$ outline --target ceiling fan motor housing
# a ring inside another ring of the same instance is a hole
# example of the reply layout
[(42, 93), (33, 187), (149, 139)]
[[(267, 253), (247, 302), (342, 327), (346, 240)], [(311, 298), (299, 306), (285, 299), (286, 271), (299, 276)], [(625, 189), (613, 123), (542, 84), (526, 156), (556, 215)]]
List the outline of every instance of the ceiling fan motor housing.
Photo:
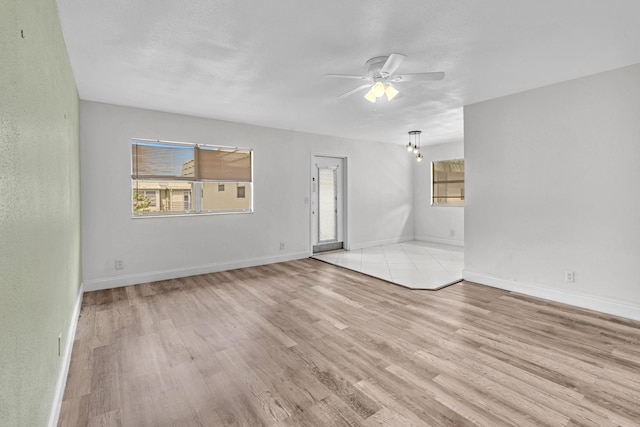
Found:
[(367, 69), (367, 74), (373, 79), (380, 78), (384, 78), (389, 77), (381, 75), (381, 70), (384, 65), (389, 57), (390, 56), (380, 56), (369, 59), (366, 63)]

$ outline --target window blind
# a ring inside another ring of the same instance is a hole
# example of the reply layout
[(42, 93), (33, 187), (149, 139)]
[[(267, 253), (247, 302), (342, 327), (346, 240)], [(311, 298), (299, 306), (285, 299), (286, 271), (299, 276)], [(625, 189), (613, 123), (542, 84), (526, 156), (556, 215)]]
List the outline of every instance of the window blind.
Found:
[(252, 169), (251, 160), (251, 152), (248, 150), (240, 150), (204, 147), (196, 147), (196, 179), (201, 180), (230, 181), (237, 182), (251, 182), (251, 173)]
[(204, 146), (173, 145), (158, 143), (134, 142), (132, 144), (132, 179), (200, 180), (246, 182), (252, 182), (252, 158), (250, 150), (223, 148)]
[(149, 179), (192, 180), (195, 178), (194, 155), (194, 146), (185, 146), (136, 142), (132, 142), (132, 179)]

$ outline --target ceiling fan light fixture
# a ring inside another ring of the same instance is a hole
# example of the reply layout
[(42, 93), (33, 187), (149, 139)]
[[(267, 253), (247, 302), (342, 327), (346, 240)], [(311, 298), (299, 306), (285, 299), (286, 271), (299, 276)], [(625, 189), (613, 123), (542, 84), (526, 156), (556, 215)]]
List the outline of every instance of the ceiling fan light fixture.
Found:
[(372, 87), (370, 91), (376, 98), (381, 97), (385, 94), (385, 86), (382, 82), (378, 81)]
[(337, 97), (340, 99), (366, 89), (367, 93), (363, 97), (372, 103), (376, 103), (377, 98), (386, 97), (389, 102), (399, 94), (399, 90), (392, 83), (422, 80), (428, 81), (443, 80), (445, 72), (424, 72), (405, 74), (395, 74), (406, 57), (406, 55), (394, 53), (387, 56), (380, 56), (369, 59), (366, 63), (367, 71), (366, 75), (342, 74), (326, 74), (327, 77), (357, 80), (363, 81), (363, 84)]
[(375, 103), (377, 98), (376, 97), (373, 93), (373, 88), (371, 88), (364, 96), (364, 98), (370, 102)]
[(388, 101), (391, 101), (399, 92), (391, 83), (387, 83), (385, 86), (384, 91)]

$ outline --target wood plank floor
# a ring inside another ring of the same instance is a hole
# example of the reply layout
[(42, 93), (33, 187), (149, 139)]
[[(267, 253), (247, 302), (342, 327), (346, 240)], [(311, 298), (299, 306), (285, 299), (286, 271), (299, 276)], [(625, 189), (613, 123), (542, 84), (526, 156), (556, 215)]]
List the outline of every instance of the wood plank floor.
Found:
[(453, 426), (480, 425), (487, 426), (640, 426), (640, 323), (465, 282), (435, 292), (410, 290), (322, 262), (309, 259), (88, 293), (84, 297), (59, 424), (65, 426)]

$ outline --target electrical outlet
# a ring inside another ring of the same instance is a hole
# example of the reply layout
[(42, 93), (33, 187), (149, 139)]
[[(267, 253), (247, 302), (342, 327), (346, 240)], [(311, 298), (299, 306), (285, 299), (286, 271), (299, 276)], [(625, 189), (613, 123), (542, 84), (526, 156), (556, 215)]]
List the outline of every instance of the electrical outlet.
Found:
[(280, 242), (280, 250), (284, 250), (285, 248), (285, 244), (284, 242)]
[(116, 270), (120, 270), (124, 269), (124, 265), (123, 260), (119, 259), (118, 259), (116, 260), (115, 261), (115, 268)]
[(565, 278), (567, 283), (575, 283), (575, 272), (573, 271), (566, 271), (566, 275)]

